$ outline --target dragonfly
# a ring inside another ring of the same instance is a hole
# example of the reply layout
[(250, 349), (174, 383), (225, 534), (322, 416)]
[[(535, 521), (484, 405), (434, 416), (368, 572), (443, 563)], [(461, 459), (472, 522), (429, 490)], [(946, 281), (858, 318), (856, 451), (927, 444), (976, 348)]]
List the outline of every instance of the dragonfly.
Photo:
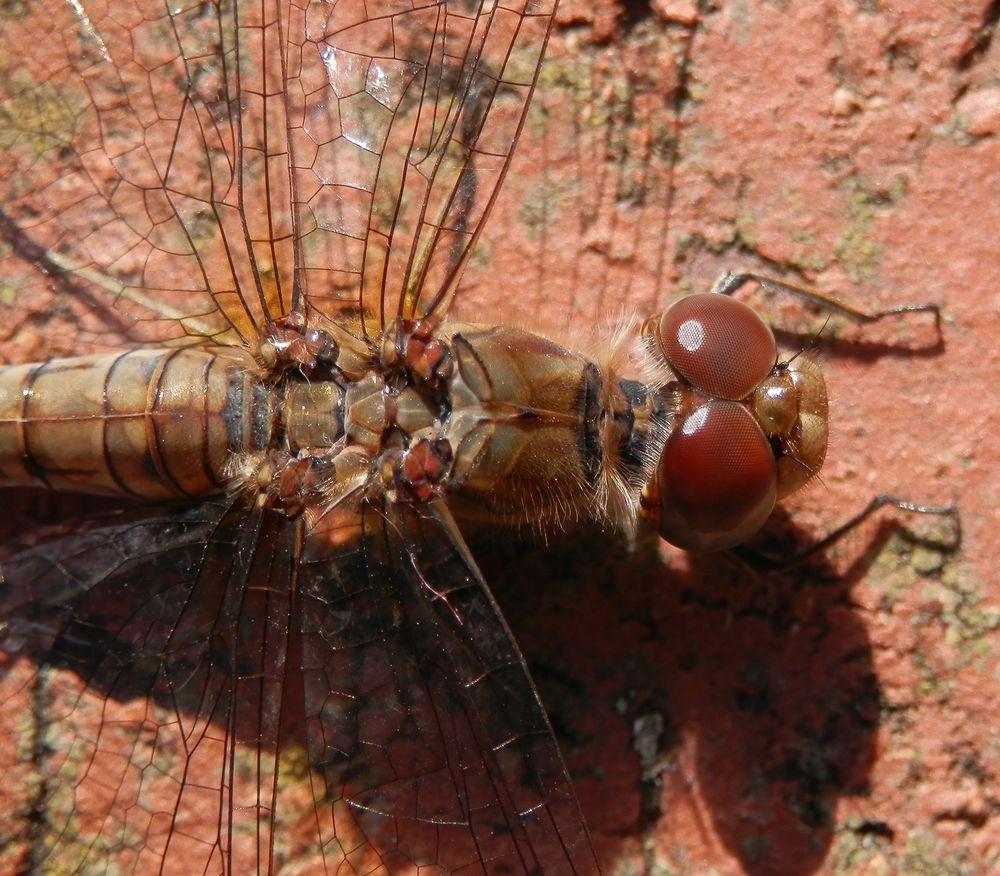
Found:
[[(17, 294), (46, 289), (91, 339), (92, 355), (7, 366), (0, 374), (0, 481), (113, 498), (112, 507), (78, 523), (23, 530), (0, 549), (0, 661), (2, 869), (14, 871), (445, 873), (599, 873), (602, 869), (551, 727), (522, 655), (465, 542), (463, 530), (503, 526), (560, 527), (586, 517), (632, 529), (641, 517), (679, 546), (712, 551), (740, 542), (761, 526), (778, 500), (815, 477), (826, 453), (826, 395), (819, 368), (806, 356), (779, 357), (771, 329), (729, 294), (753, 276), (739, 275), (631, 326), (598, 362), (529, 332), (447, 318), (522, 131), (556, 10), (547, 0), (508, 7), (488, 2), (243, 4), (222, 1), (178, 6), (36, 2), (2, 27), (0, 130), (4, 277)], [(730, 464), (717, 461), (735, 434), (742, 449)]]

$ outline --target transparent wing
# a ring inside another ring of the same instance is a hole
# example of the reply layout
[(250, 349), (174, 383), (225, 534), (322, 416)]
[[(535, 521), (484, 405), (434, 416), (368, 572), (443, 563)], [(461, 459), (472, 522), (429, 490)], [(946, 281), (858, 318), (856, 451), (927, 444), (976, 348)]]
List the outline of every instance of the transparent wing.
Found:
[[(303, 78), (313, 69), (313, 82), (328, 83), (337, 100), (308, 100), (298, 166), (306, 170), (306, 158), (316, 154), (310, 170), (340, 178), (308, 204), (303, 193), (318, 188), (314, 178), (302, 183), (303, 266), (323, 273), (323, 283), (308, 283), (310, 304), (331, 314), (336, 308), (322, 290), (336, 288), (338, 279), (350, 289), (358, 288), (368, 333), (376, 332), (399, 313), (408, 317), (431, 317), (446, 310), (507, 169), (531, 96), (554, 13), (554, 0), (505, 5), (462, 0), (401, 10), (394, 4), (367, 4), (368, 18), (353, 22), (336, 7), (315, 35), (320, 44), (302, 55)], [(323, 264), (351, 265), (346, 277), (330, 280)], [(332, 245), (337, 252), (314, 258), (313, 242), (321, 253)], [(360, 169), (354, 176), (337, 173), (340, 166)], [(317, 93), (303, 85), (305, 95)]]
[(410, 873), (425, 865), (447, 873), (596, 873), (600, 871), (556, 744), (517, 647), (445, 511), (330, 512), (311, 530), (242, 499), (159, 516), (99, 518), (85, 531), (7, 548), (0, 560), (2, 626), (0, 676), (0, 824), (11, 841), (0, 854), (3, 870), (89, 871), (113, 866), (124, 872), (273, 872), (293, 862), (314, 871)]
[(258, 872), (272, 859), (280, 724), (289, 711), (284, 688), (288, 672), (289, 597), (298, 528), (243, 501), (231, 505), (209, 504), (181, 512), (141, 517), (114, 514), (95, 520), (87, 529), (33, 545), (8, 546), (0, 563), (3, 661), (0, 679), (3, 754), (0, 811), (6, 824), (5, 871), (40, 872)]
[[(100, 516), (82, 528), (6, 544), (0, 553), (0, 830), (13, 840), (0, 849), (0, 870), (258, 872), (312, 860), (330, 872), (408, 872), (424, 862), (448, 872), (596, 872), (597, 866), (558, 751), (517, 648), (445, 511), (327, 515), (313, 532), (242, 499), (188, 509)], [(23, 342), (31, 310), (45, 329), (37, 355), (62, 354), (63, 322), (83, 332), (88, 351), (128, 340), (203, 340), (253, 346), (268, 323), (297, 308), (370, 334), (397, 315), (437, 318), (445, 312), (508, 165), (551, 23), (551, 5), (513, 9), (491, 4), (256, 4), (69, 3), (44, 0), (0, 10), (0, 307), (18, 308), (18, 318), (0, 321), (0, 343)]]
[(263, 7), (189, 4), (172, 8), (147, 0), (97, 4), (45, 1), (20, 5), (0, 29), (0, 173), (12, 297), (28, 300), (38, 279), (36, 265), (49, 274), (48, 291), (72, 300), (79, 319), (88, 320), (80, 293), (113, 306), (136, 340), (160, 340), (186, 333), (222, 341), (252, 343), (264, 318), (286, 312), (292, 300), (292, 234), (284, 124), (265, 125), (263, 116), (277, 100), (271, 90), (280, 53), (270, 58), (257, 44), (277, 29), (251, 17)]
[[(82, 323), (114, 317), (125, 325), (132, 340), (163, 340), (177, 335), (253, 345), (265, 324), (300, 306), (339, 321), (364, 315), (365, 331), (376, 331), (395, 315), (428, 316), (445, 310), (509, 162), (541, 59), (555, 1), (515, 8), (466, 0), (405, 8), (396, 3), (222, 3), (167, 6), (153, 0), (116, 0), (112, 5), (41, 0), (7, 13), (0, 31), (0, 236), (6, 303), (60, 300)], [(113, 314), (86, 315), (94, 300), (114, 303)]]

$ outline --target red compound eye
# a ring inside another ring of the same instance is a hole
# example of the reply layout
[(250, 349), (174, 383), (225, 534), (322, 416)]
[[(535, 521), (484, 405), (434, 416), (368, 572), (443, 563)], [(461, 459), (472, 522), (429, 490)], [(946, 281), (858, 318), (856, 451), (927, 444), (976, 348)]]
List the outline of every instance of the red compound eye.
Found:
[(662, 349), (668, 362), (674, 370), (697, 388), (714, 397), (735, 400), (743, 399), (769, 374), (776, 361), (777, 349), (772, 331), (750, 307), (725, 295), (713, 293), (700, 293), (685, 297), (668, 309), (661, 318), (658, 331)]
[(697, 550), (719, 550), (740, 543), (762, 526), (771, 512), (776, 500), (777, 465), (768, 439), (744, 406), (734, 402), (714, 400), (696, 409), (679, 424), (668, 440), (657, 470), (660, 510), (659, 525), (661, 537), (680, 547)]

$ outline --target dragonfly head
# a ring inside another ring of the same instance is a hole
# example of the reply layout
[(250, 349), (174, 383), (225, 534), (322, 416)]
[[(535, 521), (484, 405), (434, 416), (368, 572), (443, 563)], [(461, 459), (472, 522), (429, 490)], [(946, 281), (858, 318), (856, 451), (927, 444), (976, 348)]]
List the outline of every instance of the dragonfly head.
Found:
[(748, 539), (764, 524), (777, 501), (802, 487), (818, 473), (825, 456), (828, 432), (826, 386), (819, 366), (801, 354), (780, 362), (772, 330), (750, 307), (725, 295), (708, 293), (688, 296), (645, 324), (643, 333), (654, 354), (667, 364), (673, 377), (661, 391), (667, 397), (667, 439), (653, 476), (642, 491), (641, 512), (666, 540), (682, 548), (705, 551), (726, 549)]

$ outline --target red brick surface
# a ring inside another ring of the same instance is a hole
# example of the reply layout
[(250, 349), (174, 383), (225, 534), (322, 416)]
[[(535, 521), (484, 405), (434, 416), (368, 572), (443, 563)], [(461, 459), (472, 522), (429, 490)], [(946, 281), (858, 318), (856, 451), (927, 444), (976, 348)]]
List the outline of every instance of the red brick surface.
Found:
[[(822, 564), (792, 574), (758, 578), (719, 558), (686, 557), (641, 538), (635, 552), (585, 536), (516, 560), (514, 550), (485, 561), (549, 703), (597, 841), (611, 873), (985, 873), (1000, 865), (997, 626), (1000, 322), (1000, 153), (996, 82), (1000, 59), (988, 3), (798, 4), (716, 3), (708, 13), (668, 2), (638, 16), (611, 5), (566, 4), (518, 157), (486, 238), (490, 270), (472, 274), (463, 306), (500, 301), (516, 321), (586, 334), (601, 317), (655, 310), (675, 292), (706, 288), (720, 271), (747, 266), (794, 279), (868, 308), (934, 300), (944, 312), (943, 346), (919, 318), (862, 332), (833, 323), (839, 342), (822, 344), (832, 401), (832, 439), (822, 483), (787, 503), (789, 532), (808, 540), (831, 529), (878, 492), (961, 506), (964, 540), (954, 557), (914, 545), (884, 524), (899, 522), (923, 531), (927, 522), (886, 514), (834, 546)], [(794, 303), (776, 302), (770, 311), (780, 323), (818, 327)]]

